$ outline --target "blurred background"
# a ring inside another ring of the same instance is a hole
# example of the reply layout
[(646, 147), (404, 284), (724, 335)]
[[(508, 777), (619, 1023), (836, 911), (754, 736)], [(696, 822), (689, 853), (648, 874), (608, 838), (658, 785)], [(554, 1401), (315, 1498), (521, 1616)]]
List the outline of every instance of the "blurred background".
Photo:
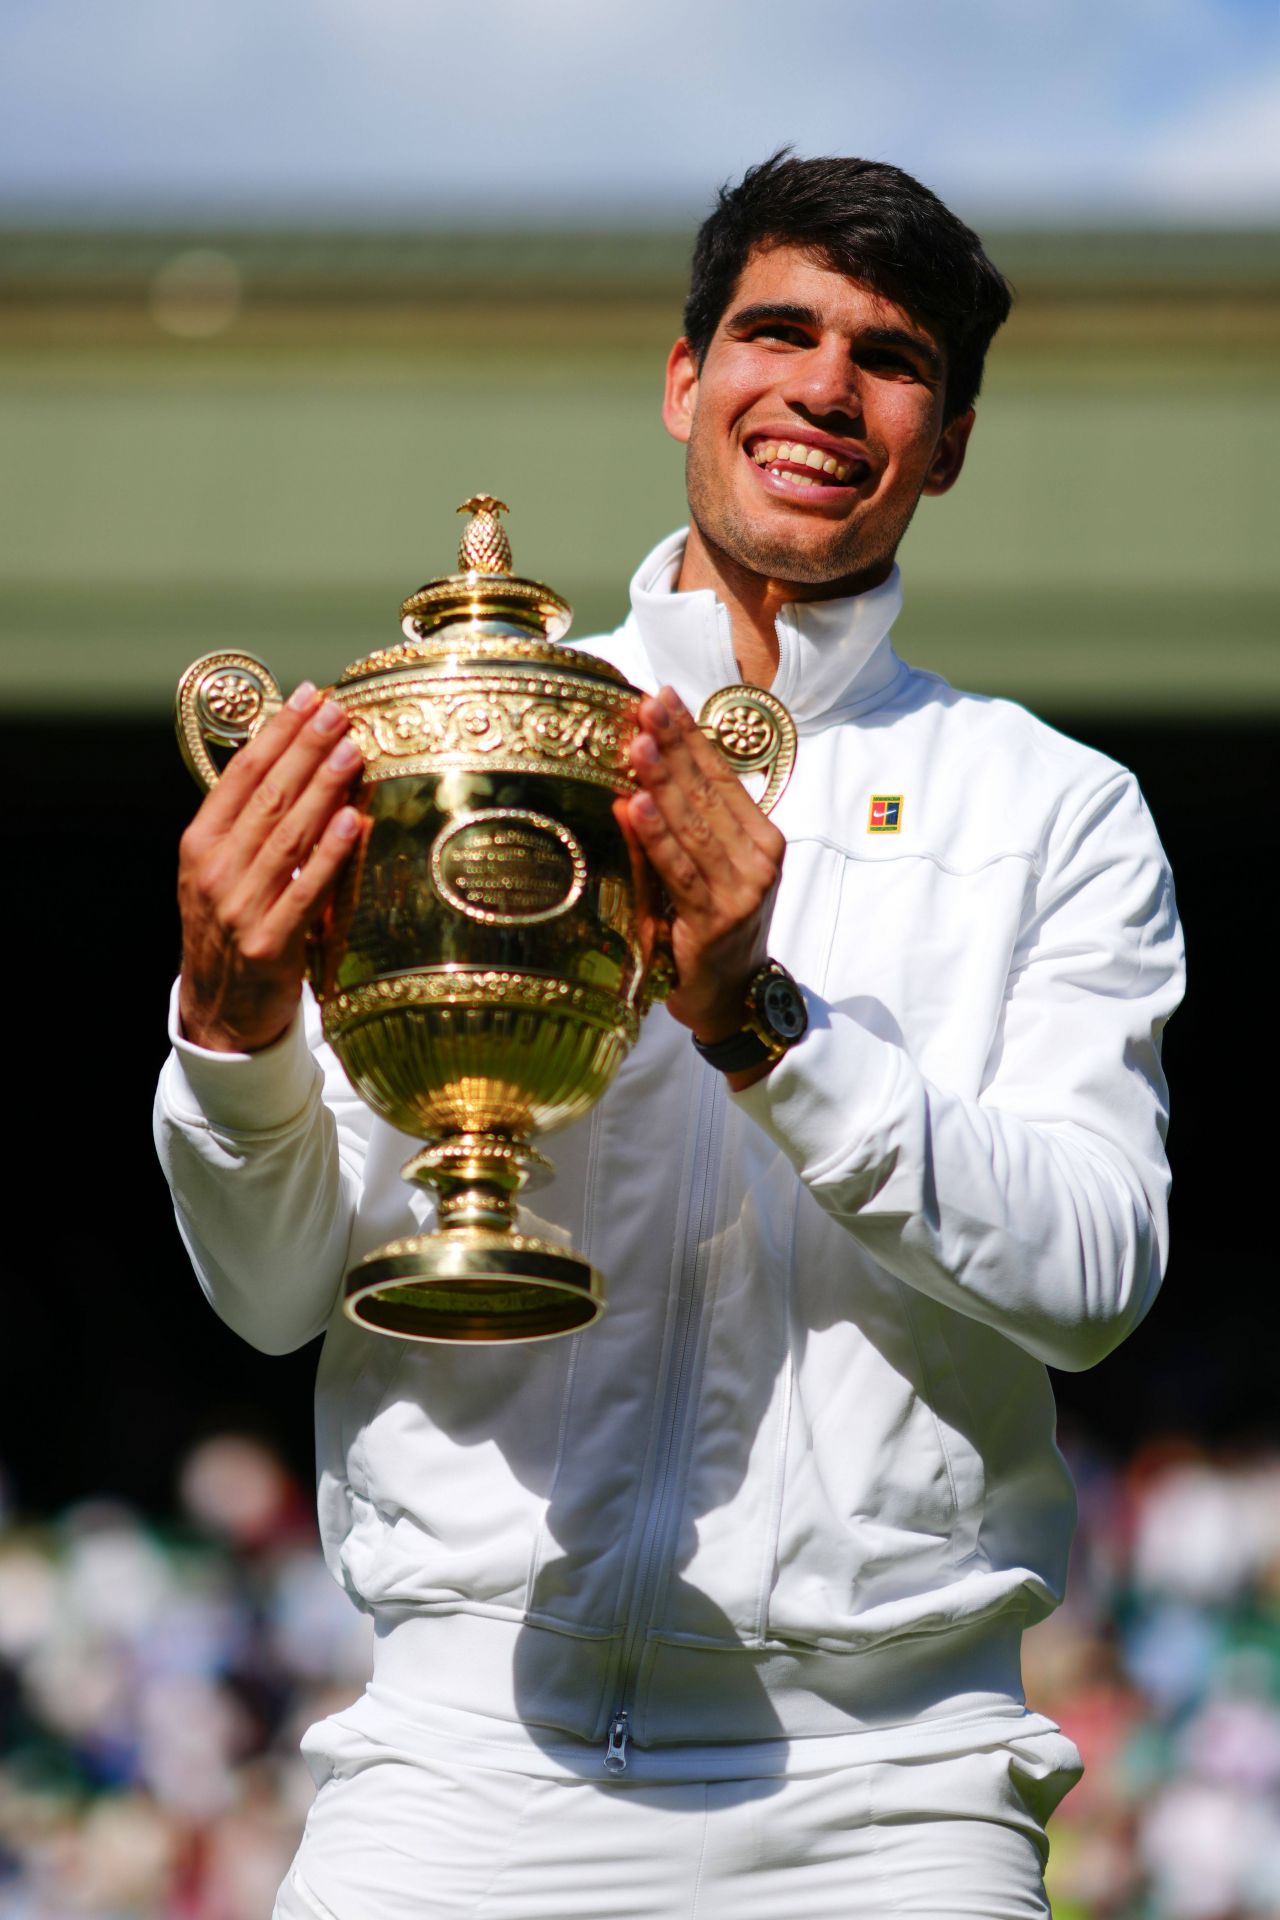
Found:
[(1174, 862), (1188, 934), (1191, 997), (1169, 1033), (1175, 1247), (1164, 1297), (1132, 1342), (1094, 1373), (1057, 1378), (1063, 1441), (1082, 1491), (1069, 1603), (1028, 1642), (1028, 1695), (1079, 1740), (1090, 1770), (1054, 1823), (1051, 1877), (1059, 1920), (1276, 1920), (1280, 1913), (1280, 1451), (1267, 1320), (1274, 1273), (1269, 1126), (1249, 1094), (1272, 1043), (1273, 872), (1280, 740), (1280, 556), (1271, 473), (1280, 425), (1280, 26), (1272, 0), (813, 0), (800, 12), (749, 0), (650, 0), (642, 14), (573, 0), (447, 8), (425, 0), (9, 0), (0, 13), (0, 732), (11, 797), (0, 827), (10, 903), (9, 1189), (0, 1429), (0, 1920), (256, 1920), (267, 1914), (311, 1795), (298, 1734), (363, 1684), (367, 1637), (317, 1559), (310, 1493), (313, 1350), (271, 1361), (239, 1345), (202, 1304), (149, 1152), (149, 1109), (177, 940), (171, 881), (177, 837), (195, 802), (168, 726), (173, 684), (195, 654), (228, 643), (258, 650), (284, 680), (327, 677), (394, 634), (399, 599), (453, 561), (456, 502), (480, 488), (509, 500), (516, 562), (574, 600), (580, 636), (618, 622), (638, 558), (682, 519), (681, 460), (656, 418), (663, 358), (677, 330), (691, 238), (716, 186), (780, 145), (890, 159), (914, 171), (980, 230), (1019, 297), (993, 352), (968, 469), (955, 495), (924, 504), (906, 544), (900, 651), (965, 686), (1011, 695), (1137, 769)]

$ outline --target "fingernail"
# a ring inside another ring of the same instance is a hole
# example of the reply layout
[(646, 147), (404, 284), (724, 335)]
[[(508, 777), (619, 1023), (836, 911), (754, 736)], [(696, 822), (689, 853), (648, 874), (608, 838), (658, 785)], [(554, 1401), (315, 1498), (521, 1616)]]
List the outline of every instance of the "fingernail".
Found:
[(675, 689), (669, 686), (663, 686), (660, 695), (660, 700), (670, 716), (674, 717), (686, 711), (684, 704)]
[(661, 729), (668, 729), (672, 723), (672, 714), (663, 698), (655, 698), (652, 702), (654, 724)]
[(313, 727), (320, 735), (331, 735), (340, 729), (345, 721), (345, 715), (339, 706), (331, 702), (326, 702), (315, 716), (312, 722)]
[(291, 710), (302, 713), (309, 711), (315, 700), (316, 690), (314, 683), (304, 679), (290, 696), (287, 704)]
[(334, 825), (337, 835), (344, 839), (354, 839), (359, 831), (359, 814), (355, 808), (349, 806), (344, 808), (335, 816)]
[(657, 806), (650, 796), (646, 793), (642, 793), (635, 797), (634, 805), (636, 813), (642, 818), (649, 822), (656, 822), (659, 817)]
[(358, 745), (348, 736), (340, 741), (328, 756), (328, 763), (335, 771), (344, 772), (352, 770), (363, 762), (363, 755)]
[(646, 734), (640, 733), (635, 736), (632, 750), (634, 758), (650, 766), (656, 766), (660, 763), (661, 755), (656, 743)]

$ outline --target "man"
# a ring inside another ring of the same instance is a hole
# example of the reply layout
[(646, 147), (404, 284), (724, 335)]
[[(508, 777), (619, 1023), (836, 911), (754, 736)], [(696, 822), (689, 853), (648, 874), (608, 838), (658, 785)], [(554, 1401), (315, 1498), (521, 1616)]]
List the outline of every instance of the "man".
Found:
[[(383, 1239), (419, 1227), (426, 1202), (396, 1177), (407, 1146), (356, 1101), (300, 1001), (304, 932), (356, 833), (344, 717), (306, 688), (232, 765), (183, 838), (184, 957), (157, 1132), (200, 1279), (222, 1317), (262, 1348), (283, 1351), (327, 1329), (316, 1394), (321, 1527), (333, 1572), (378, 1624), (374, 1680), (360, 1703), (309, 1731), (304, 1746), (321, 1788), (278, 1917), (647, 1916), (1043, 1915), (1044, 1820), (1079, 1771), (1071, 1743), (1022, 1702), (1019, 1633), (1061, 1599), (1073, 1512), (1044, 1365), (1089, 1366), (1137, 1324), (1160, 1282), (1167, 1184), (1159, 1030), (1179, 998), (1182, 952), (1167, 867), (1131, 776), (1005, 703), (967, 697), (899, 662), (888, 639), (900, 598), (894, 557), (920, 496), (947, 492), (961, 472), (985, 350), (1010, 297), (975, 236), (912, 178), (887, 165), (774, 157), (725, 194), (698, 237), (685, 333), (668, 360), (664, 421), (687, 449), (690, 525), (641, 564), (622, 631), (586, 642), (646, 690), (623, 825), (670, 895), (677, 984), (590, 1118), (558, 1139), (550, 1218), (611, 1277), (611, 1311), (596, 1329), (546, 1346), (455, 1350), (370, 1338), (337, 1311), (344, 1266)], [(711, 690), (744, 678), (772, 687), (800, 729), (795, 774), (772, 820), (762, 816), (690, 719)]]

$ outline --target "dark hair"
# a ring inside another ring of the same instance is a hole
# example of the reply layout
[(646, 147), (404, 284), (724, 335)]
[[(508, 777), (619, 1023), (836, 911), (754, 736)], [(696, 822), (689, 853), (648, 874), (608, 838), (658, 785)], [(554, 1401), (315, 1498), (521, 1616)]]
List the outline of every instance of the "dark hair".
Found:
[(945, 348), (947, 372), (945, 404), (948, 419), (966, 411), (978, 394), (987, 347), (1011, 308), (1011, 288), (987, 256), (977, 235), (951, 212), (934, 193), (896, 166), (854, 158), (795, 158), (784, 148), (745, 174), (739, 185), (721, 188), (716, 207), (697, 233), (683, 329), (700, 366), (753, 249), (782, 244), (809, 250), (835, 270), (868, 285), (928, 328)]

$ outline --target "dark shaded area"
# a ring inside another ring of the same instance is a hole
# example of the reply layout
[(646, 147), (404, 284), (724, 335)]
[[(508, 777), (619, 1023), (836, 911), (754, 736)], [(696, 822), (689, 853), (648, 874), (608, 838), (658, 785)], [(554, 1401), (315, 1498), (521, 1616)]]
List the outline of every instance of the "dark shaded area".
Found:
[[(165, 1052), (164, 1009), (178, 951), (172, 879), (177, 838), (197, 799), (167, 727), (150, 722), (92, 725), (6, 720), (0, 732), (11, 802), (0, 828), (12, 960), (6, 1040), (10, 1094), (0, 1447), (20, 1510), (48, 1511), (91, 1493), (117, 1492), (158, 1513), (169, 1507), (175, 1466), (194, 1437), (233, 1426), (270, 1436), (304, 1479), (310, 1477), (314, 1347), (284, 1359), (256, 1355), (217, 1321), (192, 1280), (149, 1142), (153, 1081)], [(1189, 947), (1190, 1000), (1170, 1029), (1166, 1057), (1174, 1094), (1175, 1248), (1164, 1295), (1146, 1326), (1098, 1370), (1056, 1379), (1063, 1419), (1117, 1450), (1171, 1429), (1221, 1442), (1274, 1432), (1274, 1362), (1262, 1331), (1275, 1261), (1266, 1196), (1272, 1185), (1266, 1105), (1249, 1101), (1248, 1078), (1263, 1075), (1273, 1043), (1268, 957), (1274, 949), (1270, 857), (1280, 805), (1280, 724), (1075, 725), (1059, 723), (1137, 770), (1175, 867)]]

